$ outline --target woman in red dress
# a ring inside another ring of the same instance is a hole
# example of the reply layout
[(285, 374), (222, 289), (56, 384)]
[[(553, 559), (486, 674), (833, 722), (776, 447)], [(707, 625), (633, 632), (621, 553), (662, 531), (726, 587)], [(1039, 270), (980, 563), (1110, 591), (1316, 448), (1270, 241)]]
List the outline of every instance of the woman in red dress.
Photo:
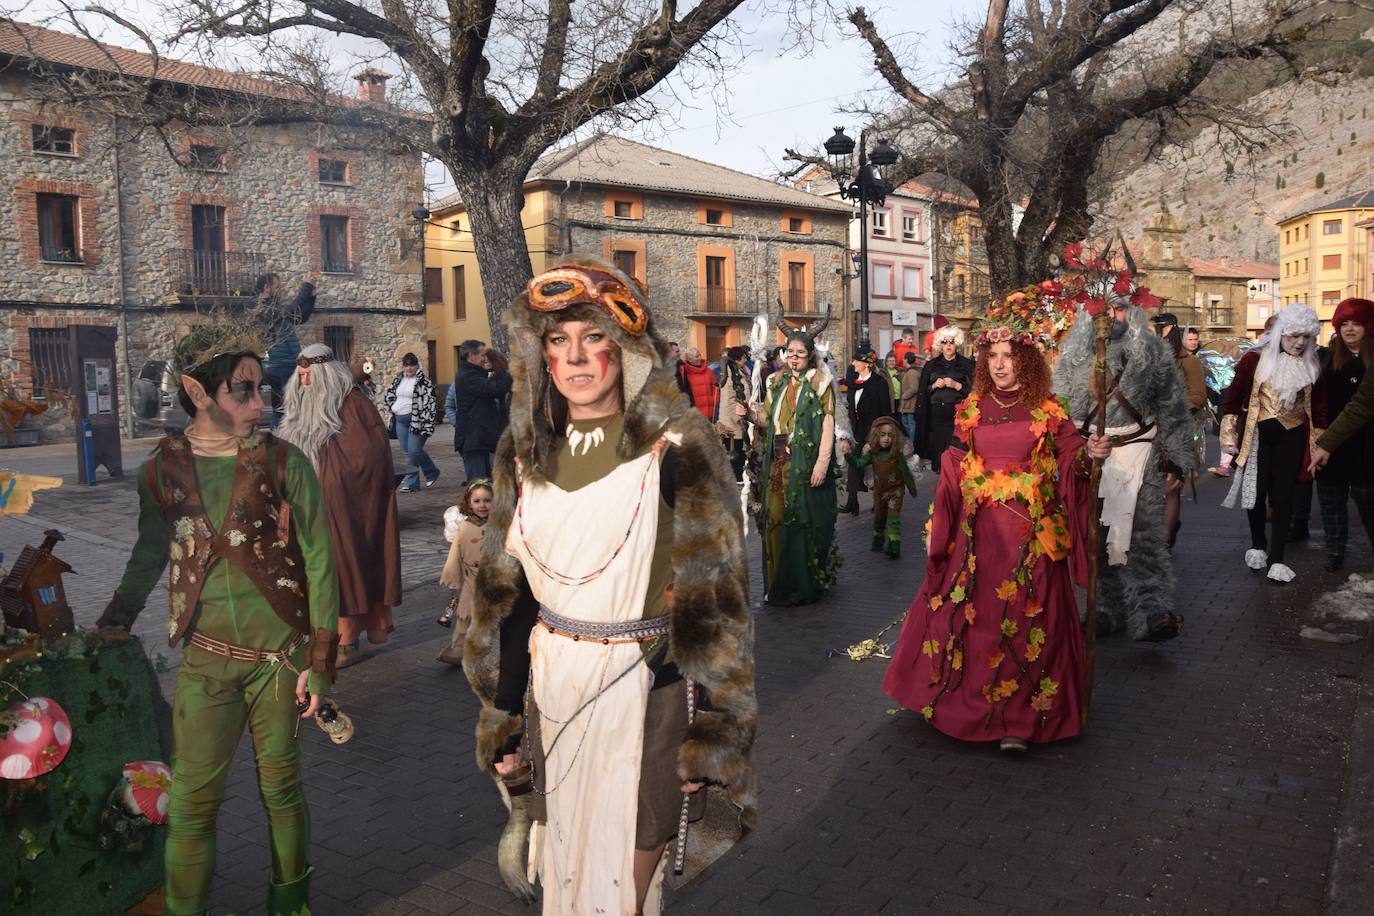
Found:
[(884, 691), (949, 736), (968, 741), (1000, 741), (1002, 750), (1025, 751), (1028, 741), (1049, 742), (1080, 733), (1084, 642), (1072, 584), (1086, 581), (1090, 458), (1106, 458), (1110, 443), (1093, 435), (1085, 442), (1050, 389), (1050, 372), (1030, 330), (1001, 326), (985, 329), (978, 339), (973, 393), (957, 413), (955, 440), (945, 453), (929, 526), (926, 578), (909, 612), (884, 682)]

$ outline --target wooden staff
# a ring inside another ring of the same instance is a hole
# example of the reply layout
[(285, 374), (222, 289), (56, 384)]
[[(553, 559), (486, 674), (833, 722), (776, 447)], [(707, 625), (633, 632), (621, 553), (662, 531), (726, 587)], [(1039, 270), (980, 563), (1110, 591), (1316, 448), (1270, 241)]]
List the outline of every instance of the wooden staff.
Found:
[[(1097, 628), (1097, 589), (1101, 547), (1100, 542), (1100, 507), (1099, 494), (1102, 461), (1094, 457), (1089, 480), (1091, 510), (1088, 526), (1088, 549), (1089, 575), (1087, 584), (1082, 703), (1080, 710), (1080, 725), (1085, 726), (1087, 722), (1094, 683)], [(1111, 315), (1105, 310), (1093, 318), (1096, 352), (1093, 367), (1095, 387), (1098, 397), (1096, 413), (1096, 433), (1100, 437), (1105, 435), (1107, 407), (1107, 348), (1111, 330)]]

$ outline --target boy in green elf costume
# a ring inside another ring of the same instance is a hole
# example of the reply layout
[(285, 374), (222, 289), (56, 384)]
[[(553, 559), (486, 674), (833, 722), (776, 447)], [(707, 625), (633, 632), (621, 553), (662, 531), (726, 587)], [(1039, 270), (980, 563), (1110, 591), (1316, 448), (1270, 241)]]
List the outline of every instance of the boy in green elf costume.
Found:
[(318, 479), (301, 451), (258, 430), (263, 342), (243, 328), (205, 325), (193, 330), (176, 345), (175, 366), (181, 377), (180, 400), (191, 420), (184, 434), (165, 436), (139, 471), (139, 534), (123, 578), (98, 625), (130, 628), (169, 561), (169, 644), (185, 643), (174, 702), (171, 796), (165, 857), (167, 915), (204, 914), (214, 870), (217, 816), (232, 758), (245, 724), (252, 734), (259, 785), (269, 824), (272, 865), (265, 908), (269, 916), (309, 914), (308, 812), (300, 780), (301, 720), (313, 717), (332, 684), (337, 646), (338, 580)]

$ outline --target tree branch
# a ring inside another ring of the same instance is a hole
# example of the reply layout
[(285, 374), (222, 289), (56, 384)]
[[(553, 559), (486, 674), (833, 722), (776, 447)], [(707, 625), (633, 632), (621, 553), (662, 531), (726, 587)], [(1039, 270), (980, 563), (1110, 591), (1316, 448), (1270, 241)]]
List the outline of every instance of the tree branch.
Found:
[(863, 7), (858, 7), (849, 13), (848, 18), (875, 54), (875, 67), (893, 89), (909, 103), (947, 129), (957, 133), (962, 118), (944, 102), (925, 93), (908, 80), (887, 43), (879, 34), (875, 25)]

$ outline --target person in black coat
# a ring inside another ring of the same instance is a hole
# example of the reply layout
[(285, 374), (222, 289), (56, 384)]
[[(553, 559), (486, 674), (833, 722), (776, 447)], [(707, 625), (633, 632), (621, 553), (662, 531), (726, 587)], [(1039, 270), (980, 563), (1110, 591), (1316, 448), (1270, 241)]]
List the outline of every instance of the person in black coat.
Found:
[(964, 341), (963, 331), (951, 324), (935, 331), (934, 340), (937, 354), (928, 360), (922, 368), (917, 405), (915, 447), (919, 456), (929, 461), (938, 475), (942, 455), (953, 437), (956, 409), (972, 389), (974, 370), (974, 361), (958, 352)]
[[(1333, 572), (1342, 569), (1349, 532), (1348, 500), (1355, 503), (1367, 535), (1374, 540), (1374, 423), (1367, 423), (1332, 452), (1328, 461), (1317, 475), (1315, 482), (1326, 541), (1327, 558), (1326, 569)], [(1319, 431), (1327, 428), (1353, 399), (1374, 359), (1374, 301), (1353, 298), (1342, 301), (1335, 310), (1332, 323), (1338, 334), (1322, 358), (1322, 370), (1312, 392), (1313, 421)]]
[[(863, 346), (856, 353), (852, 362), (853, 380), (849, 383), (846, 398), (855, 442), (866, 442), (873, 422), (880, 417), (893, 416), (892, 392), (889, 378), (881, 368), (878, 358), (871, 347)], [(859, 513), (857, 495), (864, 487), (863, 470), (851, 464), (848, 471), (847, 492), (848, 496), (844, 511), (854, 515)]]
[(504, 404), (512, 389), (513, 380), (508, 371), (490, 372), (482, 362), (486, 344), (475, 339), (464, 341), (460, 346), (460, 365), (454, 381), (456, 396), (455, 448), (462, 456), (467, 481), (491, 476), (493, 455), (507, 420)]

